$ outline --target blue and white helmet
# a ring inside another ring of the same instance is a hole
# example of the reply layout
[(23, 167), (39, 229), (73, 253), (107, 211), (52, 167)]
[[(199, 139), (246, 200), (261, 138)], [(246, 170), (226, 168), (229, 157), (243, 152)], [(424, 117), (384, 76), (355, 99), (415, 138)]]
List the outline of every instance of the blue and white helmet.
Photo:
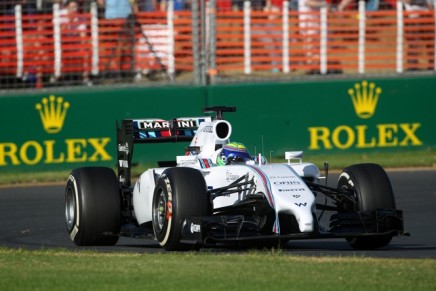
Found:
[(237, 163), (245, 163), (248, 161), (252, 160), (252, 159), (248, 151), (245, 146), (241, 143), (236, 142), (232, 142), (223, 146), (221, 152), (217, 157), (217, 165), (221, 166), (226, 165)]

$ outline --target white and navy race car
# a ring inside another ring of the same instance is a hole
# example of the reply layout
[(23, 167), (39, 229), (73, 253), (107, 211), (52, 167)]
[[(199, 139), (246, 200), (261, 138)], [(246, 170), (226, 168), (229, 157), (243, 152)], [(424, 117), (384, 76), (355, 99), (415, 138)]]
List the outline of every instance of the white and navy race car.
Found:
[[(402, 211), (397, 209), (390, 181), (383, 168), (375, 164), (358, 164), (345, 168), (339, 177), (336, 188), (319, 182), (322, 178), (316, 165), (302, 161), (302, 152), (286, 152), (284, 163), (268, 163), (263, 155), (251, 156), (243, 144), (231, 141), (232, 125), (223, 118), (223, 113), (236, 111), (235, 107), (220, 107), (205, 108), (211, 116), (180, 118), (171, 120), (149, 119), (124, 120), (117, 127), (117, 143), (118, 175), (109, 167), (84, 167), (73, 170), (68, 179), (65, 192), (65, 212), (67, 228), (71, 240), (78, 245), (115, 245), (120, 236), (155, 239), (166, 250), (188, 250), (211, 246), (249, 246), (253, 247), (276, 246), (293, 239), (332, 238), (345, 238), (352, 247), (359, 249), (381, 248), (389, 244), (393, 236), (404, 234)], [(190, 142), (183, 155), (177, 156), (175, 161), (158, 162), (158, 167), (149, 169), (142, 173), (133, 186), (131, 179), (132, 156), (135, 144), (171, 142)], [(324, 165), (325, 175), (328, 176), (328, 166)]]

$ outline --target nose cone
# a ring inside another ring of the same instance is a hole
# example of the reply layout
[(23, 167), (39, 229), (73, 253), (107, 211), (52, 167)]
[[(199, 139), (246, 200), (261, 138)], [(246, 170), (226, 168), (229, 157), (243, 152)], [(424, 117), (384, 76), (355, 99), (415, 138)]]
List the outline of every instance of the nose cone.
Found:
[(301, 232), (313, 232), (314, 230), (314, 220), (313, 216), (311, 212), (301, 213), (300, 211), (296, 217), (298, 224), (299, 224), (299, 228)]

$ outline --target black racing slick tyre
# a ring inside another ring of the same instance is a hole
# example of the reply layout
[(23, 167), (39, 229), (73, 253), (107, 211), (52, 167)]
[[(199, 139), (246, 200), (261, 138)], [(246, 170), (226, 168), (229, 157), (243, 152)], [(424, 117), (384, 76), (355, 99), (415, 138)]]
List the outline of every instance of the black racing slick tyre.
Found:
[(157, 180), (154, 192), (152, 206), (152, 223), (156, 239), (163, 248), (168, 251), (182, 251), (194, 249), (192, 245), (181, 243), (181, 235), (182, 223), (184, 219), (190, 216), (199, 217), (207, 216), (211, 210), (210, 204), (207, 193), (207, 186), (202, 173), (195, 169), (182, 167), (167, 168)]
[[(353, 192), (357, 200), (357, 206), (359, 211), (373, 211), (379, 209), (396, 209), (396, 204), (391, 184), (388, 176), (382, 167), (376, 164), (369, 164), (358, 164), (345, 168), (338, 179), (338, 189), (347, 190)], [(356, 249), (375, 249), (383, 247), (389, 244), (393, 236), (392, 234), (376, 235), (349, 237), (346, 239), (350, 246)]]
[(115, 174), (112, 169), (103, 167), (84, 167), (73, 170), (68, 179), (65, 192), (65, 216), (68, 233), (71, 239), (76, 245), (83, 246), (102, 246), (113, 245), (117, 243), (120, 229), (121, 213), (121, 206), (118, 182)]

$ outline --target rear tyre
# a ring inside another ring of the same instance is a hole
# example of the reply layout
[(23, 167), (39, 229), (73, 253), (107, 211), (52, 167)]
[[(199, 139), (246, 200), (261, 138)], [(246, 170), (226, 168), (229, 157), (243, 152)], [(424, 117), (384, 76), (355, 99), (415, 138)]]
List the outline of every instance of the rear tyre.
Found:
[[(395, 199), (389, 178), (383, 168), (376, 164), (357, 164), (344, 169), (338, 180), (338, 189), (348, 190), (353, 192), (357, 200), (358, 211), (373, 211), (379, 209), (396, 209)], [(351, 237), (347, 238), (347, 242), (355, 249), (374, 249), (383, 247), (389, 244), (392, 239), (393, 235), (389, 234), (390, 235), (378, 235), (358, 237)]]
[(67, 230), (71, 239), (76, 245), (83, 246), (92, 245), (96, 246), (113, 245), (117, 243), (120, 229), (121, 212), (119, 189), (117, 178), (113, 170), (109, 168), (101, 167), (84, 167), (72, 171), (68, 179), (65, 192), (65, 215)]
[(152, 218), (153, 228), (158, 242), (165, 250), (172, 251), (181, 251), (193, 249), (196, 246), (180, 243), (182, 223), (185, 218), (189, 216), (200, 217), (207, 216), (211, 211), (210, 204), (207, 193), (207, 186), (204, 177), (198, 170), (192, 168), (177, 167), (166, 169), (158, 179), (156, 185), (153, 197)]

